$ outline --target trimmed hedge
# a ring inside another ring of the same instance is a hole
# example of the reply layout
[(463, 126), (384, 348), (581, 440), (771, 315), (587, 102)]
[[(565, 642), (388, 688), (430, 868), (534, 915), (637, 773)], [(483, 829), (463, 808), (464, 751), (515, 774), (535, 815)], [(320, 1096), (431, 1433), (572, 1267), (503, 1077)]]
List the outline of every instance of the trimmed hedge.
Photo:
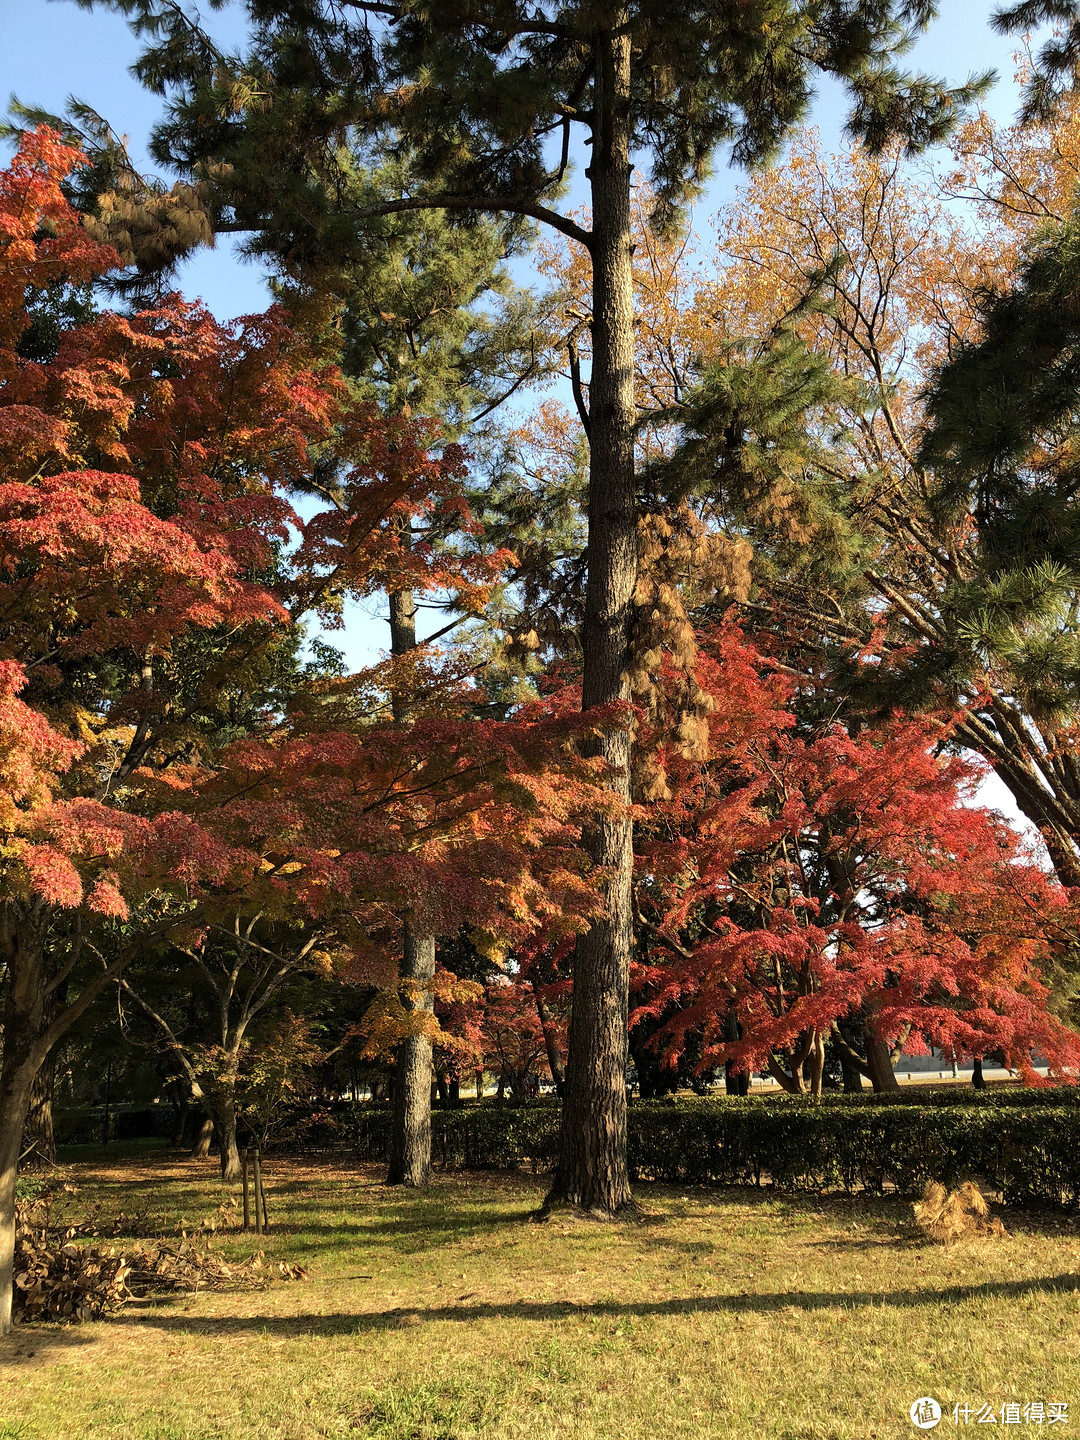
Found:
[[(823, 1098), (823, 1104), (847, 1106), (929, 1106), (1009, 1108), (1054, 1107), (1080, 1105), (1080, 1086), (1072, 1085), (1029, 1087), (1013, 1084), (992, 1084), (983, 1090), (976, 1090), (967, 1083), (936, 1084), (927, 1084), (904, 1086), (897, 1090), (877, 1093), (870, 1090), (852, 1093), (830, 1093)], [(775, 1094), (764, 1098), (778, 1098)]]
[[(1010, 1204), (1048, 1204), (1080, 1210), (1080, 1107), (1042, 1102), (1040, 1091), (1026, 1092), (1027, 1103), (859, 1105), (857, 1096), (815, 1105), (788, 1099), (761, 1099), (633, 1103), (629, 1112), (629, 1161), (633, 1177), (683, 1185), (774, 1185), (789, 1190), (916, 1194), (930, 1178), (951, 1185), (973, 1174), (982, 1178)], [(536, 1172), (552, 1166), (557, 1150), (559, 1105), (543, 1103), (523, 1108), (492, 1104), (433, 1112), (433, 1159), (446, 1167), (505, 1168), (528, 1163)], [(391, 1114), (385, 1108), (359, 1104), (337, 1110), (331, 1128), (311, 1141), (348, 1146), (360, 1159), (386, 1161)]]

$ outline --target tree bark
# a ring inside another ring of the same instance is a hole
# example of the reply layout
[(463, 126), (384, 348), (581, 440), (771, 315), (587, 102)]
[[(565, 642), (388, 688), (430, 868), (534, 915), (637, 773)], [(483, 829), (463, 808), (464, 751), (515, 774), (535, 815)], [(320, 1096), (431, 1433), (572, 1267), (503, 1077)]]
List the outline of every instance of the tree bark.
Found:
[(863, 1089), (862, 1073), (846, 1054), (840, 1051), (840, 1059), (843, 1081), (843, 1093), (860, 1093)]
[[(387, 1183), (421, 1188), (429, 1182), (431, 1173), (431, 1105), (432, 1045), (429, 1035), (417, 1033), (408, 1037), (398, 1048), (394, 1088), (390, 1159)], [(435, 938), (431, 935), (418, 935), (406, 924), (402, 970), (402, 978), (416, 983), (415, 993), (404, 1001), (409, 1008), (433, 1013), (434, 998), (431, 986), (435, 971)]]
[[(628, 699), (626, 668), (637, 561), (634, 444), (635, 405), (632, 250), (630, 216), (630, 39), (625, 30), (626, 6), (615, 6), (595, 44), (595, 112), (591, 166), (593, 355), (589, 392), (589, 437), (588, 572), (583, 629), (583, 710)], [(557, 1169), (545, 1205), (566, 1204), (608, 1216), (633, 1203), (626, 1159), (626, 1078), (629, 969), (632, 940), (632, 828), (628, 817), (600, 818), (585, 831), (582, 841), (594, 864), (607, 870), (606, 911), (576, 943), (573, 965), (573, 995)], [(608, 728), (588, 752), (605, 758), (613, 790), (629, 803), (630, 737), (624, 728)]]
[(226, 1093), (217, 1098), (214, 1106), (215, 1110), (214, 1125), (218, 1141), (221, 1178), (223, 1182), (234, 1182), (241, 1178), (241, 1167), (237, 1139), (237, 1121), (235, 1101), (231, 1093)]
[(811, 1096), (816, 1100), (821, 1100), (825, 1056), (824, 1039), (820, 1032), (814, 1031), (810, 1051), (805, 1064), (808, 1072), (807, 1077)]
[(207, 1113), (202, 1121), (191, 1152), (192, 1158), (197, 1159), (205, 1158), (209, 1155), (215, 1127), (213, 1119)]
[(541, 1026), (550, 1073), (557, 1093), (560, 1097), (564, 1095), (565, 1087), (565, 1069), (559, 1049), (555, 1025), (535, 979), (532, 979), (532, 986), (538, 1018)]
[[(744, 1097), (749, 1094), (751, 1077), (748, 1067), (736, 1071), (731, 1060), (725, 1060), (724, 1068), (725, 1093), (730, 1096)], [(724, 1017), (724, 1040), (729, 1043), (734, 1043), (743, 1038), (743, 1029), (734, 1011), (729, 1010)]]
[(884, 1041), (874, 1038), (867, 1032), (865, 1039), (867, 1070), (874, 1091), (878, 1093), (900, 1089), (893, 1066), (891, 1047)]
[(983, 1061), (982, 1057), (975, 1057), (973, 1061), (972, 1078), (972, 1082), (973, 1088), (980, 1090), (986, 1088), (986, 1082), (983, 1073)]
[[(0, 1334), (6, 1334), (11, 1328), (13, 1295), (16, 1186), (21, 1142), (26, 1117), (30, 1106), (31, 1082), (29, 1077), (6, 1073), (0, 1089)], [(9, 1043), (5, 1037), (5, 1063)]]
[(56, 1150), (53, 1113), (53, 1101), (55, 1077), (55, 1053), (51, 1052), (42, 1064), (33, 1081), (26, 1124), (22, 1138), (22, 1153), (24, 1166), (50, 1166), (56, 1163)]
[(13, 1291), (16, 1185), (22, 1141), (31, 1104), (33, 1082), (42, 1059), (43, 1023), (46, 995), (43, 921), (35, 917), (22, 924), (15, 924), (6, 916), (3, 937), (8, 967), (8, 981), (3, 1020), (3, 1057), (0, 1066), (0, 1335), (11, 1329)]
[(171, 1149), (177, 1150), (182, 1147), (190, 1104), (182, 1079), (175, 1079), (168, 1082), (166, 1086), (170, 1101), (174, 1110), (174, 1125)]
[[(387, 1183), (421, 1187), (429, 1182), (431, 1170), (431, 1128), (432, 1042), (427, 1036), (411, 1036), (399, 1047), (396, 1060), (391, 1138), (391, 1156)], [(410, 915), (403, 920), (403, 950), (402, 979), (420, 982), (429, 987), (435, 973), (435, 937), (418, 928)], [(405, 655), (416, 646), (416, 599), (411, 589), (400, 589), (390, 593), (391, 654), (395, 657)], [(401, 688), (395, 687), (391, 698), (394, 718), (403, 723), (407, 718), (407, 697)], [(428, 987), (419, 998), (419, 1007), (433, 1012), (433, 997)], [(408, 545), (407, 533), (402, 542)]]

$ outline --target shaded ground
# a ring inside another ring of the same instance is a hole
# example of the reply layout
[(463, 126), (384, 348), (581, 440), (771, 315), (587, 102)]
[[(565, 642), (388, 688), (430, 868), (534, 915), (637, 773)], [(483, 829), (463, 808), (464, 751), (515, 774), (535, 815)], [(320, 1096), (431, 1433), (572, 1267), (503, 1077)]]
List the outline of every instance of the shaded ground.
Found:
[[(1071, 1219), (1005, 1216), (1014, 1236), (1007, 1242), (972, 1241), (944, 1251), (913, 1238), (905, 1205), (890, 1201), (782, 1197), (746, 1191), (687, 1192), (643, 1185), (644, 1221), (607, 1225), (564, 1219), (534, 1223), (543, 1181), (516, 1174), (441, 1175), (426, 1194), (388, 1191), (375, 1168), (268, 1162), (270, 1231), (265, 1253), (308, 1266), (310, 1279), (239, 1293), (190, 1295), (130, 1305), (115, 1320), (79, 1327), (33, 1326), (0, 1343), (0, 1440), (308, 1440), (364, 1436), (380, 1440), (644, 1440), (659, 1436), (781, 1440), (875, 1440), (916, 1434), (906, 1412), (916, 1396), (935, 1395), (946, 1405), (1069, 1401), (1071, 1426), (1080, 1425), (1080, 1231)], [(106, 1213), (140, 1214), (164, 1229), (196, 1226), (239, 1192), (217, 1184), (212, 1163), (128, 1160), (71, 1165), (78, 1210), (100, 1199)], [(262, 1240), (226, 1235), (215, 1241), (227, 1255), (247, 1255)], [(949, 1412), (938, 1433), (957, 1432)]]

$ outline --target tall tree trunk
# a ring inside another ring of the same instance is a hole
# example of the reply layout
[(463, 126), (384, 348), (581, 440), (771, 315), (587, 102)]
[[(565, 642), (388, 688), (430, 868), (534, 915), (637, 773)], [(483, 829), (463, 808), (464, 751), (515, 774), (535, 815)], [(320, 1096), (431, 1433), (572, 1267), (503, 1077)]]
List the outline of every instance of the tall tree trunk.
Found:
[[(418, 1035), (407, 1038), (398, 1049), (395, 1072), (390, 1161), (387, 1183), (420, 1186), (428, 1184), (431, 1172), (431, 1122), (432, 1046), (429, 1036)], [(402, 980), (421, 983), (425, 988), (407, 1004), (433, 1013), (434, 1005), (430, 985), (435, 973), (435, 937), (417, 928), (411, 916), (405, 916), (403, 924), (403, 947)], [(390, 596), (391, 655), (405, 656), (416, 644), (416, 605), (412, 589), (393, 591)], [(396, 687), (392, 696), (393, 716), (401, 722), (407, 718), (406, 696)]]
[[(398, 1049), (394, 1088), (390, 1157), (387, 1183), (418, 1187), (427, 1185), (431, 1174), (431, 1103), (432, 1043), (427, 1033), (408, 1036)], [(434, 999), (431, 984), (435, 971), (435, 938), (431, 935), (418, 935), (406, 926), (401, 977), (418, 983), (412, 999), (406, 998), (405, 1004), (415, 1010), (433, 1011)]]
[(43, 931), (35, 921), (13, 925), (10, 916), (5, 918), (3, 941), (8, 967), (8, 981), (3, 1020), (3, 1057), (0, 1066), (0, 1335), (11, 1329), (17, 1171), (35, 1076), (41, 1062), (42, 1024), (46, 997)]
[[(637, 564), (634, 447), (635, 406), (632, 250), (630, 216), (630, 39), (624, 28), (626, 6), (615, 6), (596, 44), (595, 114), (591, 163), (593, 356), (589, 390), (589, 438), (588, 573), (583, 630), (583, 709), (628, 699), (626, 665)], [(583, 842), (594, 863), (607, 870), (606, 911), (576, 943), (573, 966), (573, 997), (557, 1169), (546, 1204), (565, 1203), (610, 1216), (632, 1202), (626, 1155), (626, 1077), (629, 970), (632, 940), (632, 827), (628, 818), (600, 818), (584, 832)], [(606, 759), (613, 789), (629, 803), (630, 737), (624, 728), (611, 728), (588, 751)]]

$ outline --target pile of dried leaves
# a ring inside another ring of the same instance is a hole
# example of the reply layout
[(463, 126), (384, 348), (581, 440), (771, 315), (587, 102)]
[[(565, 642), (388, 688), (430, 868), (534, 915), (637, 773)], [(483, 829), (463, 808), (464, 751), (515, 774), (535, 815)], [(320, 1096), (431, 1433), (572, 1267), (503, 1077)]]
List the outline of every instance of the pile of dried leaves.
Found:
[(944, 1185), (932, 1181), (927, 1184), (921, 1200), (913, 1205), (916, 1223), (926, 1236), (935, 1242), (945, 1244), (967, 1237), (1007, 1238), (1007, 1233), (1000, 1219), (991, 1215), (986, 1201), (977, 1186), (967, 1180), (957, 1190), (947, 1191)]
[(138, 1239), (123, 1247), (77, 1243), (104, 1234), (115, 1235), (141, 1229), (142, 1223), (125, 1216), (63, 1224), (53, 1220), (48, 1193), (17, 1205), (15, 1252), (14, 1320), (86, 1320), (115, 1310), (131, 1297), (154, 1294), (258, 1287), (273, 1279), (305, 1279), (306, 1271), (300, 1265), (267, 1264), (261, 1251), (242, 1262), (229, 1262), (199, 1246), (184, 1232), (178, 1239)]

